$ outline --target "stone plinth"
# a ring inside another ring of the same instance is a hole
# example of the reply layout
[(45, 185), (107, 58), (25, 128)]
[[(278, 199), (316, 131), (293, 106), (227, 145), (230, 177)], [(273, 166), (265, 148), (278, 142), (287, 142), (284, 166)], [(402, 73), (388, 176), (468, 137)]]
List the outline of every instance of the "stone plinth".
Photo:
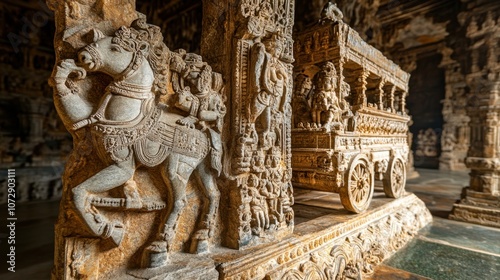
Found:
[(464, 198), (458, 203), (454, 204), (453, 213), (448, 217), (451, 219), (475, 223), (488, 226), (500, 227), (500, 197), (481, 192), (478, 192), (466, 187), (463, 191)]
[(363, 214), (350, 214), (342, 208), (338, 195), (330, 193), (310, 192), (298, 189), (295, 206), (296, 216), (294, 234), (274, 244), (263, 245), (239, 251), (226, 248), (219, 248), (206, 255), (195, 255), (180, 253), (171, 256), (169, 265), (164, 267), (132, 270), (127, 272), (127, 279), (184, 279), (330, 279), (356, 277), (363, 279), (372, 273), (376, 265), (387, 259), (400, 249), (415, 236), (417, 232), (433, 219), (422, 201), (413, 194), (408, 194), (397, 200), (383, 198), (382, 194), (377, 192), (370, 208)]
[[(351, 279), (362, 279), (373, 272), (374, 267), (403, 247), (419, 230), (431, 221), (432, 217), (422, 201), (413, 194), (409, 194), (397, 200), (381, 198), (374, 199), (370, 208), (364, 214), (352, 215), (341, 209), (340, 201), (331, 203), (331, 207), (339, 210), (329, 214), (301, 222), (297, 221), (293, 235), (278, 243), (251, 250), (238, 252), (232, 259), (223, 261), (219, 267), (220, 279), (337, 279), (336, 277)], [(321, 205), (321, 199), (307, 200), (297, 195), (295, 210), (298, 216), (316, 216), (318, 212), (325, 211), (323, 207), (311, 207), (311, 205)]]

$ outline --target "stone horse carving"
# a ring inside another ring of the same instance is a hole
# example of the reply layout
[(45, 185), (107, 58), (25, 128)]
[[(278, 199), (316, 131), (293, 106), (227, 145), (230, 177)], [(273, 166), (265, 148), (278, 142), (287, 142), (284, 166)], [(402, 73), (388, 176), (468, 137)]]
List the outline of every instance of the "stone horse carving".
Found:
[[(222, 148), (220, 135), (225, 108), (219, 92), (222, 80), (198, 55), (171, 52), (165, 45), (158, 27), (146, 24), (144, 19), (137, 19), (130, 28), (122, 27), (111, 37), (105, 36), (99, 31), (93, 30), (94, 42), (79, 52), (79, 64), (70, 59), (63, 60), (55, 69), (52, 81), (55, 91), (55, 103), (62, 118), (69, 130), (89, 128), (96, 151), (101, 159), (109, 165), (72, 189), (75, 208), (93, 234), (102, 238), (109, 238), (118, 246), (122, 240), (125, 230), (123, 225), (109, 220), (97, 210), (96, 206), (108, 206), (115, 204), (128, 209), (154, 210), (165, 207), (164, 203), (147, 203), (141, 200), (135, 190), (136, 185), (133, 176), (139, 166), (160, 167), (162, 177), (170, 193), (169, 211), (155, 241), (144, 251), (151, 267), (164, 265), (175, 234), (174, 230), (181, 211), (186, 204), (186, 186), (193, 172), (199, 177), (205, 196), (200, 220), (190, 248), (197, 253), (208, 251), (208, 240), (212, 235), (220, 197), (215, 178), (221, 171)], [(105, 93), (101, 98), (99, 106), (89, 107), (85, 101), (76, 91), (74, 78), (76, 72), (77, 79), (84, 79), (87, 72), (99, 72), (109, 75), (113, 80), (107, 87)], [(167, 106), (158, 102), (157, 94), (166, 94), (168, 83), (173, 83), (170, 77), (177, 78), (173, 87), (178, 96), (174, 106)], [(125, 199), (112, 198), (99, 195), (120, 186), (124, 187)]]

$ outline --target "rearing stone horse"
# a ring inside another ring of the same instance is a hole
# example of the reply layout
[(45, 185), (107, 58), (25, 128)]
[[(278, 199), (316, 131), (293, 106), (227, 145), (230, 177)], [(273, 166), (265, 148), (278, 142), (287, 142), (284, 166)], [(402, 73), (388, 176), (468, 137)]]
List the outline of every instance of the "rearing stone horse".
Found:
[[(99, 158), (109, 165), (72, 189), (75, 208), (92, 233), (103, 238), (110, 238), (118, 246), (122, 240), (125, 229), (122, 224), (109, 220), (95, 209), (112, 205), (132, 209), (154, 210), (166, 206), (161, 203), (146, 203), (139, 198), (133, 176), (139, 166), (160, 167), (163, 180), (169, 189), (170, 199), (169, 212), (155, 242), (145, 250), (150, 251), (149, 266), (154, 267), (166, 264), (168, 251), (175, 235), (174, 229), (182, 209), (186, 204), (186, 186), (193, 173), (199, 177), (204, 195), (201, 216), (191, 244), (191, 250), (200, 253), (208, 250), (208, 240), (212, 234), (220, 195), (214, 178), (221, 172), (221, 158), (222, 152), (220, 134), (225, 108), (219, 93), (221, 81), (206, 63), (182, 58), (182, 53), (171, 52), (165, 45), (158, 27), (146, 24), (144, 19), (137, 19), (130, 28), (122, 27), (111, 37), (104, 36), (100, 31), (93, 30), (94, 42), (79, 51), (79, 66), (71, 59), (63, 60), (55, 69), (52, 81), (54, 88), (56, 106), (68, 129), (77, 130), (88, 126)], [(70, 77), (76, 72), (79, 79), (85, 78), (87, 71), (104, 73), (112, 77), (113, 81), (108, 86), (97, 107), (89, 107), (81, 95), (76, 94)], [(174, 108), (160, 105), (155, 97), (159, 93), (165, 93), (170, 77), (182, 79), (181, 88), (177, 79), (177, 101)], [(98, 195), (121, 186), (125, 189), (126, 199), (108, 198)]]

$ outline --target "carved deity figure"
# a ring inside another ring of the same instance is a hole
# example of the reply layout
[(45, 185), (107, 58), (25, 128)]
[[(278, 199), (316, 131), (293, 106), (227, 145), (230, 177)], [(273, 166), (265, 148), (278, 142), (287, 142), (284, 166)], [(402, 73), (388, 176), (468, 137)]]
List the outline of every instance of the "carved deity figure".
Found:
[(260, 116), (262, 131), (259, 137), (259, 144), (264, 147), (272, 147), (276, 138), (280, 135), (272, 135), (272, 122), (276, 115), (282, 115), (285, 110), (285, 101), (287, 94), (288, 71), (285, 65), (280, 59), (283, 49), (283, 39), (275, 34), (263, 39), (263, 42), (256, 42), (253, 46), (251, 52), (251, 75), (252, 85), (251, 90), (254, 95), (250, 108), (250, 115), (249, 120), (255, 130), (255, 123)]
[(311, 103), (312, 111), (312, 120), (318, 127), (322, 126), (326, 128), (330, 126), (333, 122), (341, 123), (341, 114), (342, 114), (337, 94), (337, 75), (335, 67), (332, 62), (327, 62), (322, 67), (320, 71), (314, 76), (314, 84), (315, 86)]
[[(176, 107), (190, 114), (176, 122), (190, 128), (196, 128), (206, 132), (211, 141), (211, 146), (212, 166), (216, 168), (220, 175), (222, 166), (221, 162), (222, 150), (222, 144), (220, 134), (222, 132), (223, 118), (226, 113), (226, 108), (219, 92), (222, 87), (222, 79), (221, 75), (217, 73), (213, 73), (212, 68), (205, 62), (203, 62), (201, 56), (193, 53), (187, 53), (183, 57), (174, 55), (171, 63), (172, 67), (172, 71), (177, 71), (179, 76), (174, 75), (176, 80), (173, 84), (174, 90), (177, 94)], [(183, 80), (185, 84), (183, 88), (181, 85)]]
[(452, 151), (454, 147), (457, 143), (457, 138), (456, 140), (455, 134), (445, 129), (443, 132), (442, 137), (441, 135), (442, 149), (444, 151)]
[(279, 223), (283, 219), (281, 205), (278, 204), (278, 199), (282, 177), (282, 170), (279, 166), (280, 158), (280, 153), (275, 149), (271, 149), (269, 153), (266, 157), (266, 164), (265, 162), (266, 170), (264, 174), (266, 181), (267, 199), (269, 208), (269, 212), (271, 217), (271, 224), (276, 228)]
[(280, 203), (284, 217), (285, 221), (289, 220), (293, 222), (293, 210), (291, 206), (294, 204), (293, 189), (293, 187), (290, 178), (291, 180), (291, 171), (285, 171), (283, 175), (283, 180), (282, 178), (280, 186), (279, 199)]
[(253, 156), (250, 163), (251, 163), (252, 171), (260, 175), (264, 172), (266, 171), (265, 162), (265, 157), (263, 152), (261, 151), (254, 151)]
[(256, 148), (257, 141), (258, 137), (255, 130), (249, 124), (245, 128), (245, 133), (237, 139), (237, 143), (235, 147), (235, 155), (233, 159), (233, 163), (236, 167), (236, 172), (239, 173), (249, 172), (251, 169), (251, 164), (253, 152)]
[(312, 52), (312, 39), (311, 37), (307, 37), (305, 42), (304, 43), (304, 53), (309, 54)]
[[(162, 215), (161, 227), (150, 245), (145, 247), (144, 256), (147, 267), (165, 266), (171, 249), (179, 216), (187, 202), (186, 189), (189, 179), (194, 172), (198, 175), (203, 207), (191, 244), (191, 252), (206, 252), (215, 226), (215, 218), (219, 203), (219, 193), (215, 179), (222, 169), (221, 159), (222, 147), (220, 137), (225, 108), (220, 92), (223, 80), (197, 55), (171, 52), (165, 45), (159, 27), (146, 24), (144, 17), (133, 22), (131, 27), (121, 27), (111, 38), (93, 29), (93, 42), (78, 53), (78, 66), (73, 59), (64, 59), (57, 65), (51, 81), (54, 88), (56, 108), (68, 129), (91, 137), (95, 150), (106, 167), (72, 188), (72, 204), (91, 235), (110, 240), (119, 247), (128, 228), (121, 222), (110, 219), (100, 208), (105, 207), (128, 211), (151, 211), (168, 207), (168, 215)], [(133, 179), (138, 166), (158, 167), (165, 187), (169, 188), (167, 204), (159, 198), (143, 197), (136, 190), (141, 186)], [(87, 72), (100, 72), (113, 78), (107, 86), (98, 105), (92, 106), (85, 95), (86, 88), (77, 87), (77, 81), (86, 78)], [(167, 106), (159, 103), (158, 95), (165, 94), (169, 88), (174, 88), (175, 106)], [(125, 198), (114, 197), (110, 191), (122, 187)]]
[(247, 181), (248, 189), (248, 193), (251, 198), (250, 204), (252, 215), (252, 222), (253, 220), (252, 230), (254, 234), (259, 235), (263, 232), (262, 231), (269, 228), (269, 221), (268, 208), (265, 195), (267, 194), (267, 191), (263, 191), (258, 177), (254, 174), (250, 174)]
[(309, 77), (303, 74), (299, 74), (295, 79), (294, 84), (295, 88), (292, 100), (292, 113), (293, 123), (295, 127), (303, 126), (311, 121), (310, 112), (311, 109), (308, 100), (311, 92), (312, 86), (312, 82)]

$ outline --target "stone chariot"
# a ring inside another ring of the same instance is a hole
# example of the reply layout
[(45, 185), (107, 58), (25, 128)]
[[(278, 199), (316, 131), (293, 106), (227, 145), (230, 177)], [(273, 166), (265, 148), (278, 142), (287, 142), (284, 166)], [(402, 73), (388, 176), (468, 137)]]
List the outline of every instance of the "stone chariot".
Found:
[(358, 33), (340, 20), (334, 18), (329, 24), (323, 22), (296, 36), (296, 43), (299, 48), (296, 63), (296, 87), (293, 100), (294, 126), (292, 133), (292, 150), (293, 184), (298, 187), (339, 193), (343, 207), (352, 212), (359, 213), (364, 211), (369, 207), (375, 187), (375, 180), (382, 180), (385, 193), (388, 197), (398, 198), (405, 194), (406, 168), (409, 150), (408, 141), (408, 124), (411, 118), (406, 114), (405, 102), (408, 91), (409, 74), (401, 70), (396, 64), (384, 57), (382, 53), (362, 40)]

